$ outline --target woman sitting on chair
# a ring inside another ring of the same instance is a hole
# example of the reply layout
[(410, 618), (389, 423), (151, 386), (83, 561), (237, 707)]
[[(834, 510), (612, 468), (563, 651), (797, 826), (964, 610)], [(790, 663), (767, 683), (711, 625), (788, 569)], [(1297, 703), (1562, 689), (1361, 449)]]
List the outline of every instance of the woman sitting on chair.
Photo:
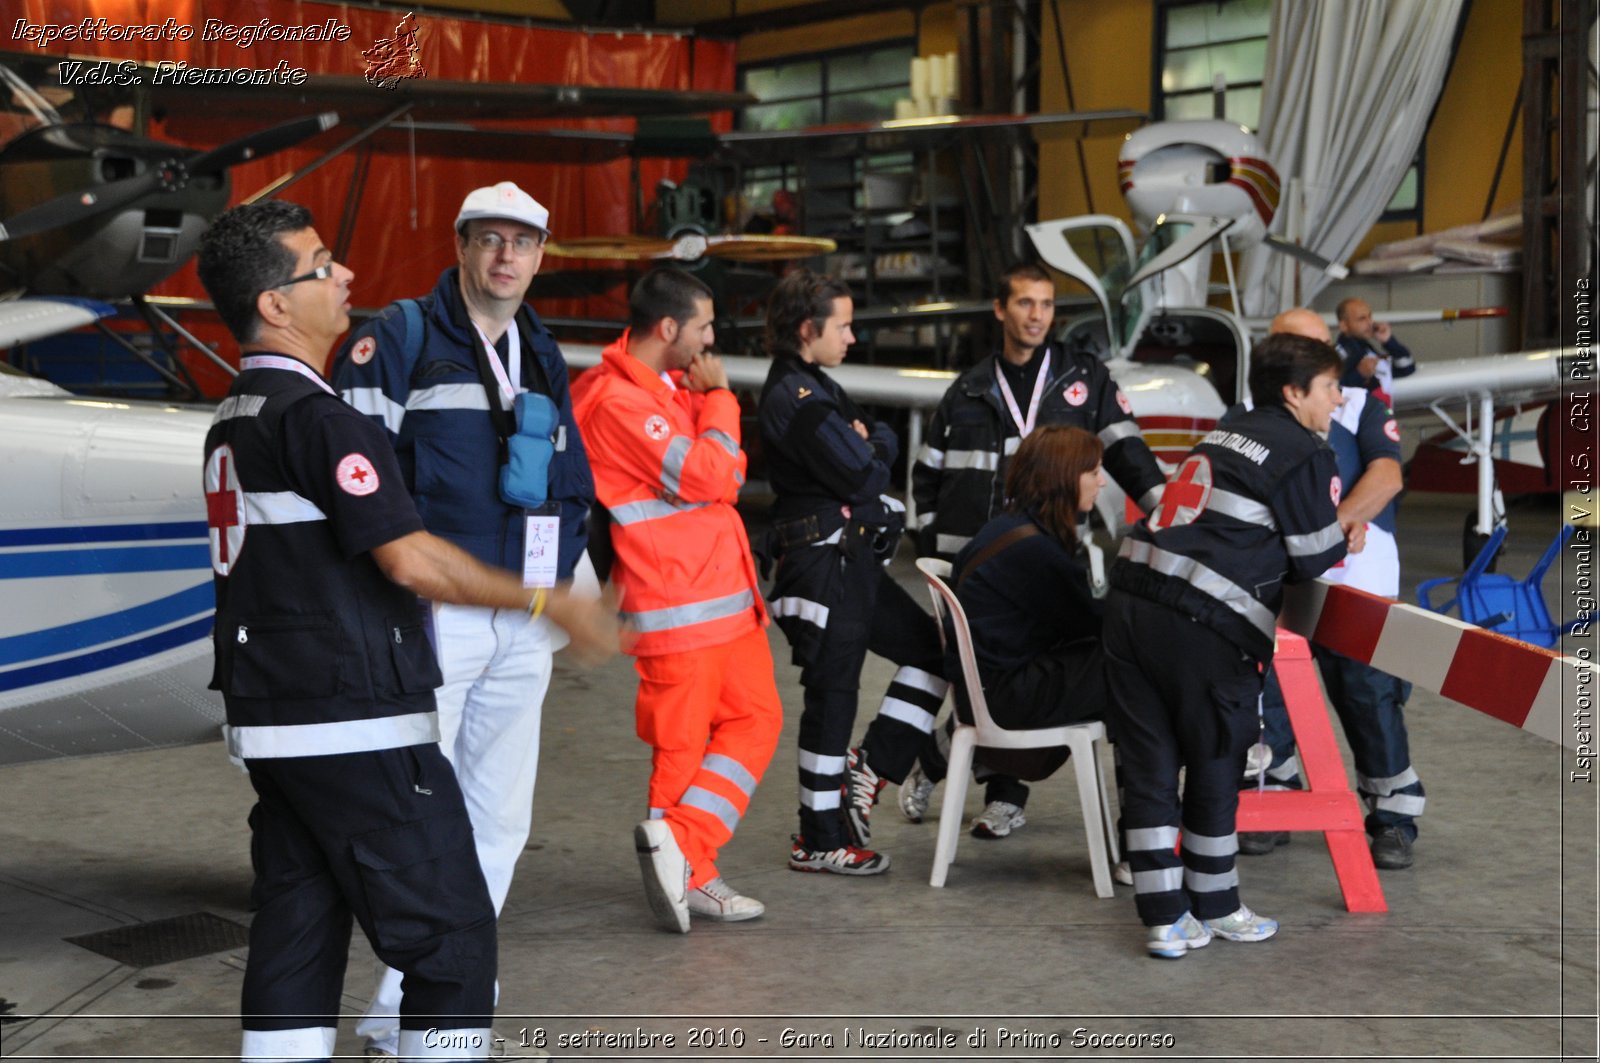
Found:
[[(1100, 643), (1103, 603), (1092, 592), (1088, 552), (1079, 538), (1079, 520), (1089, 512), (1106, 481), (1100, 464), (1104, 449), (1097, 436), (1076, 427), (1050, 425), (1038, 427), (1024, 439), (1009, 466), (1005, 480), (1006, 510), (985, 525), (954, 560), (951, 582), (968, 618), (986, 702), (994, 723), (1008, 729), (1031, 729), (1066, 725), (1104, 717), (1109, 698)], [(964, 719), (971, 715), (959, 683), (957, 703)], [(1056, 752), (1047, 773), (1064, 762), (1064, 749)], [(1024, 777), (1042, 778), (1039, 764)], [(984, 755), (996, 770), (1012, 770)], [(947, 674), (957, 675), (953, 662)]]

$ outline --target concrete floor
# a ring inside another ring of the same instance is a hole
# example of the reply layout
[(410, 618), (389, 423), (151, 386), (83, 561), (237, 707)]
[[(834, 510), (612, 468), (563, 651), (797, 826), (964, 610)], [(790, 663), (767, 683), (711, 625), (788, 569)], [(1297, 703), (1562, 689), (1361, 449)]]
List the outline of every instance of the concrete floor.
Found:
[[(633, 670), (622, 660), (593, 673), (560, 670), (545, 708), (543, 769), (531, 838), (500, 925), (502, 997), (496, 1026), (510, 1047), (541, 1032), (556, 1058), (930, 1059), (953, 1055), (1000, 1060), (1085, 1058), (1596, 1059), (1596, 786), (1565, 782), (1572, 753), (1422, 691), (1408, 709), (1415, 763), (1429, 790), (1414, 869), (1381, 873), (1388, 913), (1346, 913), (1321, 837), (1304, 833), (1271, 856), (1240, 859), (1245, 900), (1284, 923), (1278, 938), (1256, 946), (1219, 941), (1177, 963), (1147, 959), (1128, 887), (1108, 901), (1094, 897), (1074, 787), (1067, 776), (1036, 786), (1026, 828), (1002, 842), (963, 841), (946, 889), (927, 887), (936, 827), (906, 823), (890, 803), (875, 818), (875, 840), (895, 861), (889, 874), (860, 880), (786, 870), (786, 839), (794, 827), (794, 731), (801, 695), (780, 634), (771, 633), (788, 720), (785, 739), (722, 866), (730, 882), (768, 904), (764, 919), (737, 925), (697, 924), (686, 938), (657, 931), (643, 899), (630, 831), (643, 810), (648, 751), (632, 734)], [(0, 1055), (21, 1059), (230, 1058), (235, 1051), (243, 949), (139, 969), (120, 965), (63, 938), (200, 911), (247, 924), (249, 784), (215, 745), (7, 768), (0, 778)], [(1462, 497), (1412, 496), (1401, 511), (1407, 582), (1458, 571)], [(1552, 502), (1514, 509), (1512, 545), (1501, 571), (1523, 574), (1556, 529), (1557, 509)], [(357, 1013), (371, 988), (369, 951), (354, 945), (345, 1004)], [(671, 1047), (603, 1047), (601, 1036), (672, 1035)], [(864, 680), (868, 712), (890, 671), (874, 659)], [(360, 1056), (347, 1021), (337, 1051)], [(859, 1031), (900, 1039), (862, 1046)], [(912, 586), (914, 573), (903, 558), (895, 571)]]

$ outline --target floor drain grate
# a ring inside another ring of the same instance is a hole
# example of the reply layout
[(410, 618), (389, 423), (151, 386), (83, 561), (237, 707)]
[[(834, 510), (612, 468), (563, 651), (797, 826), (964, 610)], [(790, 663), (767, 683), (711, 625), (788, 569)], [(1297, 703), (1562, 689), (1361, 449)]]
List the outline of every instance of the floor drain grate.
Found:
[(151, 967), (247, 946), (249, 932), (247, 927), (209, 913), (203, 912), (120, 927), (65, 939), (69, 942), (131, 967)]

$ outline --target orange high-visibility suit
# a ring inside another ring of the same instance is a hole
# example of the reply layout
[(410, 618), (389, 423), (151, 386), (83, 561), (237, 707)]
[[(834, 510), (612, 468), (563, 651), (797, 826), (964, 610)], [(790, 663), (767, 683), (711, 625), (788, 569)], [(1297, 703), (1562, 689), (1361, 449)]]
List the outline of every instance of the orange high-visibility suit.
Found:
[(605, 350), (602, 364), (582, 376), (574, 387), (574, 408), (594, 474), (597, 498), (609, 510), (615, 561), (611, 577), (620, 592), (623, 615), (640, 634), (632, 648), (641, 682), (636, 702), (636, 733), (654, 749), (649, 794), (651, 818), (665, 818), (691, 868), (691, 889), (717, 877), (715, 855), (735, 830), (775, 749), (783, 721), (765, 629), (767, 619), (746, 531), (734, 505), (747, 462), (740, 448), (739, 404), (731, 392), (719, 388), (704, 395), (674, 386), (627, 353), (627, 333)]

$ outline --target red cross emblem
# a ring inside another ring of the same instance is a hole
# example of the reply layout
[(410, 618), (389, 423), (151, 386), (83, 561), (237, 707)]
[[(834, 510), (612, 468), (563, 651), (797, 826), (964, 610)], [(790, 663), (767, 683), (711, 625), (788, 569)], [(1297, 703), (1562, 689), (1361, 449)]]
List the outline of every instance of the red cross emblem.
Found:
[(357, 341), (351, 351), (351, 361), (357, 365), (364, 365), (370, 362), (375, 352), (375, 338), (368, 336)]
[(344, 457), (339, 463), (336, 470), (336, 482), (341, 489), (350, 494), (358, 496), (370, 495), (379, 489), (379, 477), (371, 461), (358, 452), (352, 452)]
[(242, 549), (246, 531), (244, 499), (238, 479), (235, 460), (230, 447), (224, 443), (208, 455), (204, 473), (204, 483), (211, 565), (218, 575), (228, 576)]
[(1208, 457), (1193, 453), (1184, 462), (1166, 485), (1160, 502), (1150, 517), (1150, 528), (1158, 530), (1191, 523), (1205, 510), (1212, 488), (1212, 470)]
[(1339, 476), (1335, 475), (1330, 482), (1330, 497), (1336, 508), (1339, 504), (1342, 496), (1342, 482)]
[(1075, 381), (1063, 391), (1063, 399), (1072, 406), (1081, 406), (1086, 402), (1088, 395), (1088, 387), (1081, 381)]
[(1119, 407), (1125, 414), (1132, 415), (1133, 411), (1132, 405), (1130, 401), (1119, 387), (1116, 391), (1116, 401)]
[(670, 425), (665, 418), (659, 415), (651, 415), (646, 421), (644, 427), (645, 434), (652, 440), (659, 441), (668, 437), (671, 433)]
[(1385, 436), (1393, 442), (1400, 443), (1400, 432), (1397, 423), (1394, 419), (1389, 419), (1385, 424), (1383, 429)]

